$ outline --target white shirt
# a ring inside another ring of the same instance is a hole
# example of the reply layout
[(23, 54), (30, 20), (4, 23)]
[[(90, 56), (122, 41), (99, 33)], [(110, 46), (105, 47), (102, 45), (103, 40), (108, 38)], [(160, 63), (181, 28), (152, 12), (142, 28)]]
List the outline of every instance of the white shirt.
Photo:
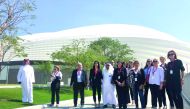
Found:
[(59, 70), (58, 72), (53, 72), (52, 74), (53, 78), (51, 78), (52, 82), (55, 78), (56, 80), (56, 76), (59, 76), (61, 81), (62, 77), (62, 74)]
[(162, 67), (158, 66), (157, 68), (153, 66), (150, 68), (150, 75), (149, 80), (149, 84), (153, 84), (160, 85), (160, 83), (164, 81), (164, 71)]
[(135, 70), (134, 68), (134, 73), (137, 74), (140, 70), (139, 69)]
[(77, 82), (80, 82), (78, 83), (82, 82), (82, 71), (77, 71)]

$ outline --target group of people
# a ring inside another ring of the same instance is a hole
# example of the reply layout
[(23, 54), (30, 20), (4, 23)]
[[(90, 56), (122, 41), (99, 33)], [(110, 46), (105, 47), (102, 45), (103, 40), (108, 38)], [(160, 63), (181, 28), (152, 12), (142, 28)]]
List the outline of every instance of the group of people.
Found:
[[(82, 63), (78, 63), (76, 69), (72, 73), (70, 85), (73, 89), (74, 101), (74, 107), (77, 107), (78, 93), (80, 93), (81, 101), (81, 106), (83, 106), (85, 102), (84, 99), (84, 91), (85, 87), (90, 86), (92, 89), (93, 95), (93, 99), (95, 107), (100, 107), (101, 98), (103, 98), (103, 108), (107, 108), (110, 104), (114, 109), (118, 105), (120, 109), (127, 109), (127, 104), (131, 102), (135, 104), (136, 108), (139, 108), (138, 99), (140, 97), (141, 108), (146, 108), (148, 99), (148, 93), (150, 88), (151, 96), (151, 100), (152, 108), (157, 108), (157, 104), (159, 104), (159, 108), (166, 107), (166, 91), (168, 96), (170, 104), (170, 108), (174, 108), (174, 105), (178, 109), (183, 109), (183, 100), (181, 94), (183, 82), (184, 74), (184, 67), (182, 61), (178, 59), (175, 51), (172, 50), (168, 52), (167, 57), (170, 61), (166, 65), (166, 59), (161, 56), (159, 60), (157, 59), (147, 59), (146, 64), (144, 68), (140, 68), (140, 65), (138, 60), (131, 61), (127, 63), (122, 62), (118, 61), (116, 66), (113, 62), (106, 62), (102, 70), (99, 61), (95, 61), (91, 70), (88, 79), (87, 74), (83, 68)], [(33, 68), (29, 64), (29, 60), (24, 60), (24, 65), (19, 70), (17, 78), (23, 89), (23, 94), (22, 101), (31, 103), (33, 102), (32, 91), (32, 83), (35, 82)], [(62, 78), (62, 74), (59, 66), (55, 66), (52, 74), (51, 75), (51, 81), (52, 79), (51, 87), (52, 97), (50, 106), (54, 106), (55, 96), (56, 98), (56, 103), (58, 107), (59, 101), (60, 81)], [(30, 78), (27, 80), (23, 78)], [(160, 59), (160, 64), (158, 63)]]
[[(147, 106), (149, 88), (151, 93), (151, 102), (152, 108), (167, 108), (166, 99), (166, 91), (168, 96), (170, 104), (170, 109), (175, 107), (178, 109), (183, 109), (183, 100), (181, 94), (185, 69), (181, 60), (177, 59), (176, 51), (172, 50), (167, 53), (167, 58), (171, 61), (166, 64), (166, 60), (162, 55), (159, 59), (147, 59), (146, 64), (144, 68), (140, 68), (140, 65), (138, 60), (131, 61), (126, 64), (126, 63), (118, 61), (116, 66), (111, 62), (106, 62), (102, 70), (98, 61), (95, 61), (89, 75), (89, 79), (87, 78), (87, 74), (82, 68), (82, 63), (78, 63), (77, 67), (72, 74), (70, 86), (73, 86), (74, 96), (74, 107), (77, 107), (78, 92), (80, 92), (81, 100), (81, 106), (85, 105), (84, 104), (84, 89), (88, 84), (92, 89), (93, 95), (93, 99), (95, 107), (100, 107), (101, 97), (103, 100), (103, 108), (109, 107), (107, 106), (110, 105), (114, 108), (118, 105), (120, 109), (127, 109), (127, 104), (131, 102), (131, 101), (135, 103), (136, 108), (139, 108), (138, 99), (140, 97), (141, 108), (146, 108)], [(96, 98), (96, 94), (97, 96), (99, 98)], [(102, 97), (101, 96), (102, 93)]]

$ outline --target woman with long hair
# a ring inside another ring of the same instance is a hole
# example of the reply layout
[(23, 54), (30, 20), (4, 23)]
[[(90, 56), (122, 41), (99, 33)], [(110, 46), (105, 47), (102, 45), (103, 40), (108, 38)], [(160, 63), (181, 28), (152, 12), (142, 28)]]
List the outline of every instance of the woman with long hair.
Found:
[(147, 59), (146, 64), (144, 68), (145, 78), (145, 83), (144, 90), (145, 88), (144, 96), (145, 106), (146, 108), (148, 95), (149, 89), (149, 81), (150, 69), (152, 65), (152, 60), (151, 59)]
[(127, 109), (127, 102), (129, 98), (129, 93), (127, 93), (128, 88), (126, 83), (128, 82), (126, 82), (127, 78), (127, 73), (126, 68), (123, 67), (122, 62), (117, 62), (117, 68), (114, 69), (114, 73), (112, 79), (113, 82), (116, 86), (117, 93), (118, 97), (119, 109)]
[(90, 71), (89, 81), (90, 83), (91, 88), (92, 86), (93, 98), (95, 106), (96, 107), (97, 107), (96, 100), (97, 102), (96, 97), (96, 92), (98, 95), (98, 107), (100, 107), (101, 97), (101, 87), (103, 76), (102, 77), (102, 72), (100, 68), (100, 65), (98, 61), (94, 61), (93, 67)]

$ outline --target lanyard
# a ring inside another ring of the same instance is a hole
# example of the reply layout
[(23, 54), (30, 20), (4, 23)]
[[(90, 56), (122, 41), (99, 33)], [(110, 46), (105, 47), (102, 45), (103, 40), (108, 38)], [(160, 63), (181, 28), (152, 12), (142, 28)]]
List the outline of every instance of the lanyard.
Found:
[(122, 71), (122, 68), (118, 68), (118, 73), (119, 75)]
[(170, 63), (169, 68), (173, 70), (175, 66), (175, 61), (174, 61)]
[[(153, 73), (153, 76), (156, 71), (158, 67), (156, 67), (157, 68), (153, 67), (153, 72), (152, 72)], [(155, 68), (155, 69), (154, 68)]]
[(151, 67), (148, 67), (147, 70), (147, 74), (149, 75), (151, 71)]

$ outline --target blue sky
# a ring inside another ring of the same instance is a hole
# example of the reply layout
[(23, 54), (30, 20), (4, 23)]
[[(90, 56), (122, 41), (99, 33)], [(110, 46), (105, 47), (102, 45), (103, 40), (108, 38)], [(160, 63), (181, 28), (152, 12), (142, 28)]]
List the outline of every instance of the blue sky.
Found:
[[(179, 39), (186, 41), (190, 41), (190, 0), (36, 0), (37, 8), (34, 13), (37, 17), (31, 22), (35, 25), (28, 29), (29, 32), (34, 33), (49, 32), (53, 32), (73, 28), (83, 26), (93, 25), (100, 24), (126, 24), (139, 25), (151, 28), (167, 33), (176, 37)], [(23, 35), (27, 33), (19, 33)]]

